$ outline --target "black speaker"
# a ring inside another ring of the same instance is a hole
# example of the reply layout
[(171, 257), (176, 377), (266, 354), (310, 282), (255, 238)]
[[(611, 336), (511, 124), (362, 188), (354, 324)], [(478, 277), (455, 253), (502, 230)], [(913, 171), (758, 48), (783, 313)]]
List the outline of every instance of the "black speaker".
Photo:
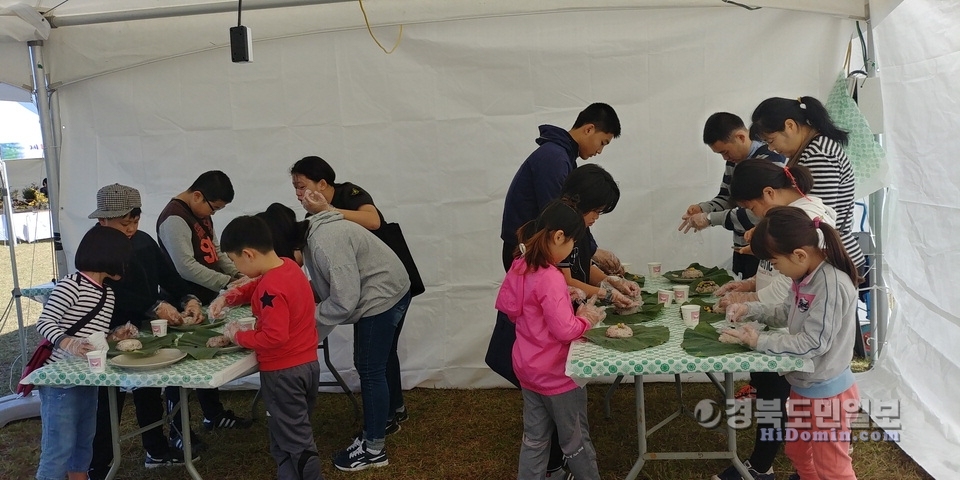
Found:
[(233, 63), (246, 63), (252, 61), (252, 36), (249, 27), (241, 26), (230, 27), (231, 58)]

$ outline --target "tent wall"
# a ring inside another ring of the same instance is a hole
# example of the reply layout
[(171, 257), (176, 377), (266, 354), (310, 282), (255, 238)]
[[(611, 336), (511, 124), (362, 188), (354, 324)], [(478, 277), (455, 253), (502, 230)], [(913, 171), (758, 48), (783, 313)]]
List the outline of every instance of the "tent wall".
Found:
[[(570, 128), (579, 110), (595, 100), (610, 103), (618, 110), (625, 130), (597, 159), (619, 180), (624, 194), (616, 211), (603, 217), (594, 228), (600, 244), (637, 266), (656, 260), (673, 269), (693, 260), (720, 264), (730, 257), (730, 233), (719, 229), (683, 236), (675, 230), (687, 205), (714, 196), (724, 163), (701, 142), (702, 121), (713, 111), (729, 110), (748, 118), (756, 103), (769, 96), (826, 95), (840, 68), (852, 22), (829, 16), (764, 9), (756, 11), (722, 8), (574, 12), (416, 24), (405, 28), (403, 42), (393, 55), (384, 55), (364, 30), (357, 29), (255, 42), (255, 63), (231, 65), (227, 49), (199, 52), (62, 86), (59, 91), (63, 127), (62, 170), (63, 237), (69, 258), (85, 229), (98, 187), (116, 181), (141, 188), (145, 201), (141, 229), (155, 234), (155, 216), (171, 196), (183, 190), (205, 169), (222, 169), (234, 178), (237, 200), (214, 219), (221, 230), (232, 216), (259, 211), (275, 200), (298, 208), (286, 169), (303, 155), (321, 155), (336, 168), (339, 180), (355, 182), (369, 190), (388, 219), (402, 223), (429, 290), (413, 302), (401, 342), (405, 385), (477, 388), (506, 384), (484, 366), (483, 357), (494, 320), (493, 299), (501, 277), (499, 227), (503, 196), (515, 170), (534, 147), (538, 124), (551, 123)], [(334, 333), (332, 348), (337, 365), (351, 371), (349, 328)], [(387, 44), (396, 30), (377, 29), (378, 36)]]
[(960, 377), (960, 299), (954, 286), (960, 283), (960, 194), (960, 172), (955, 161), (960, 147), (960, 40), (960, 3), (931, 0), (905, 0), (876, 30), (883, 95), (887, 152), (895, 185), (890, 199), (885, 240), (887, 276), (892, 313), (882, 354), (875, 369), (858, 380), (865, 398), (899, 401), (902, 420), (901, 447), (936, 478), (955, 478), (960, 467), (956, 454), (960, 441), (960, 413), (956, 407), (960, 386), (952, 380)]

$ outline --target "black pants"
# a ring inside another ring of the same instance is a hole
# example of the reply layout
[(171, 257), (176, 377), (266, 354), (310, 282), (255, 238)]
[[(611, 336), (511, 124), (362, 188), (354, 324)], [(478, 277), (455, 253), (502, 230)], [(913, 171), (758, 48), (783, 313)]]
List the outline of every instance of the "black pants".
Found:
[(747, 254), (742, 254), (738, 252), (733, 252), (732, 269), (736, 274), (740, 274), (742, 279), (747, 279), (756, 275), (759, 264), (759, 260), (756, 256)]
[[(113, 459), (113, 440), (111, 431), (108, 392), (108, 387), (98, 387), (97, 425), (93, 445), (93, 455), (90, 468), (92, 472), (103, 473), (95, 478), (100, 478), (105, 475)], [(137, 388), (132, 393), (138, 424), (141, 428), (164, 418), (164, 408), (160, 388)], [(163, 458), (169, 451), (167, 440), (160, 425), (141, 434), (142, 443), (145, 450), (154, 458)], [(118, 389), (117, 395), (118, 417), (118, 424), (122, 413), (126, 394)]]
[[(214, 420), (225, 410), (219, 396), (219, 389), (196, 389), (197, 399), (200, 405), (204, 418)], [(167, 409), (169, 413), (180, 401), (180, 387), (167, 387), (163, 390), (167, 401)], [(171, 432), (171, 437), (178, 435), (182, 431), (181, 416), (179, 413), (173, 417)]]
[(791, 387), (784, 377), (776, 372), (752, 372), (750, 384), (756, 389), (756, 399), (761, 400), (778, 400), (781, 412), (780, 421), (775, 421), (771, 423), (762, 423), (758, 421), (756, 427), (754, 449), (749, 459), (751, 466), (759, 472), (765, 472), (770, 469), (778, 453), (782, 441), (776, 440), (776, 435), (765, 437), (771, 440), (763, 440), (762, 429), (767, 428), (782, 429), (787, 420), (786, 404), (790, 393)]

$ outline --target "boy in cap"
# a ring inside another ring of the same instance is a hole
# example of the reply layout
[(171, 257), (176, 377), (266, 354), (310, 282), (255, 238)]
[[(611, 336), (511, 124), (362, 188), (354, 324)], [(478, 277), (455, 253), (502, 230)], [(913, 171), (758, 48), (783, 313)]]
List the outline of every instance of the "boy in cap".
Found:
[[(195, 323), (203, 320), (203, 314), (199, 300), (190, 294), (186, 284), (164, 257), (157, 243), (147, 233), (137, 230), (141, 214), (141, 197), (138, 190), (120, 183), (102, 187), (97, 193), (97, 209), (87, 217), (97, 220), (100, 225), (118, 230), (130, 238), (134, 253), (120, 280), (104, 280), (115, 292), (116, 301), (110, 326), (111, 330), (124, 327), (128, 322), (139, 329), (149, 327), (148, 321), (157, 318), (165, 319), (173, 325), (182, 324), (181, 308), (193, 317)], [(97, 426), (89, 475), (94, 480), (105, 478), (113, 458), (107, 387), (100, 387), (97, 414)], [(184, 461), (182, 452), (169, 446), (161, 425), (141, 433), (142, 443), (146, 451), (145, 468), (180, 464)], [(138, 424), (143, 427), (163, 419), (164, 411), (160, 388), (137, 388), (132, 391)], [(117, 397), (120, 413), (125, 399), (125, 392), (119, 391)]]

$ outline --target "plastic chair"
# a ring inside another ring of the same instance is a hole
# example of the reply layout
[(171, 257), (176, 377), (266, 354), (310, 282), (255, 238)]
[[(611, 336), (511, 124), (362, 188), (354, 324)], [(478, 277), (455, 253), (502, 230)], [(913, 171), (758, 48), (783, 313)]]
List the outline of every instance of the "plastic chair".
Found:
[[(319, 387), (332, 387), (339, 386), (348, 397), (352, 403), (355, 416), (355, 420), (359, 421), (361, 418), (360, 404), (355, 395), (349, 388), (341, 376), (332, 363), (329, 352), (328, 337), (325, 337), (318, 346), (318, 350), (323, 350), (323, 359), (325, 364), (336, 381), (320, 381)], [(261, 398), (261, 389), (257, 390), (251, 406), (251, 419), (257, 419), (257, 405)]]

